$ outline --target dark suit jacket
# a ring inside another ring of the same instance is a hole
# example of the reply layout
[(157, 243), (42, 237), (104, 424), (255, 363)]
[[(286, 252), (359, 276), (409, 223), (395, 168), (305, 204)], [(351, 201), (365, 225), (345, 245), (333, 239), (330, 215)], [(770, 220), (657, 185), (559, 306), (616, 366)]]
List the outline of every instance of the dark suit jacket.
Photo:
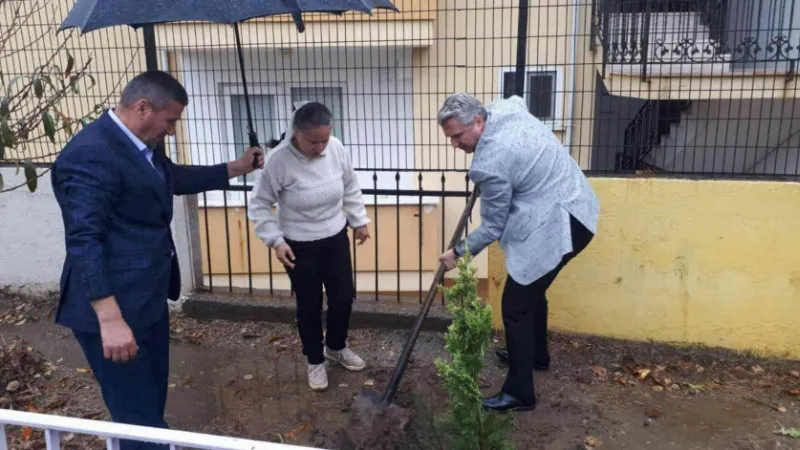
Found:
[(180, 275), (170, 228), (173, 212), (172, 195), (186, 195), (227, 188), (229, 184), (226, 164), (190, 167), (173, 164), (161, 151), (156, 150), (152, 161), (163, 170), (163, 180), (118, 125), (106, 113), (75, 135), (57, 158), (51, 173), (53, 189), (62, 213), (65, 232), (66, 257), (62, 273), (60, 298), (56, 322), (77, 331), (99, 332), (98, 320), (89, 302), (114, 295), (126, 321), (134, 331), (152, 325), (167, 312), (167, 298), (177, 299), (180, 293)]

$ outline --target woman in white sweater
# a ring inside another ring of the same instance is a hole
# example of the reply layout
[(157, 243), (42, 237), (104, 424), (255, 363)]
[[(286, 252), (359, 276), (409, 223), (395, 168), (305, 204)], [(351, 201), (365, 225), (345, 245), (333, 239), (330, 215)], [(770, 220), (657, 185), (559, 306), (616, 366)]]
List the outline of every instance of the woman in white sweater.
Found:
[[(354, 231), (354, 236), (361, 246), (369, 237), (367, 213), (349, 154), (340, 141), (332, 136), (332, 114), (324, 104), (309, 101), (295, 111), (285, 136), (267, 155), (264, 168), (257, 176), (251, 196), (249, 214), (257, 237), (276, 251), (277, 257), (286, 268), (296, 296), (298, 327), (304, 353), (308, 360), (308, 382), (312, 390), (325, 390), (328, 386), (326, 359), (339, 364), (349, 370), (357, 371), (365, 368), (365, 362), (346, 346), (346, 342), (354, 293), (350, 245), (347, 230), (348, 223)], [(323, 339), (322, 316), (323, 284), (328, 298), (327, 332)], [(277, 203), (277, 212), (272, 211)]]

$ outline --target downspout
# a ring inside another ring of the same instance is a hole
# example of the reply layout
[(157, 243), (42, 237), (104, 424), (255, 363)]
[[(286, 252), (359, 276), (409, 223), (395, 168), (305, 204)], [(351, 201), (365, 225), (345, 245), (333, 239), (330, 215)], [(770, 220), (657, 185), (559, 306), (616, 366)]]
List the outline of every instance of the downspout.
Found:
[(578, 19), (579, 13), (579, 9), (582, 5), (581, 0), (573, 0), (570, 18), (572, 25), (572, 36), (571, 49), (568, 64), (568, 76), (570, 86), (566, 112), (564, 121), (565, 127), (565, 145), (572, 155), (572, 135), (574, 131), (574, 122), (573, 118), (576, 87), (577, 87), (576, 72), (579, 31), (579, 24)]
[[(169, 60), (169, 54), (168, 50), (160, 50), (160, 70), (164, 72), (170, 73)], [(180, 163), (178, 160), (177, 142), (175, 137), (169, 138), (169, 143), (170, 159), (177, 164)]]

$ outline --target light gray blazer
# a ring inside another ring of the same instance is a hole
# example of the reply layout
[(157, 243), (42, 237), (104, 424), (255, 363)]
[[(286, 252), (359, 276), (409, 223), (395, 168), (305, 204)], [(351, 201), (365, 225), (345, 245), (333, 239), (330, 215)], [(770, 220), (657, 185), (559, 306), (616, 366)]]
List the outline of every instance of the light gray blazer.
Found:
[(480, 209), (481, 225), (455, 248), (462, 255), (467, 247), (474, 256), (497, 239), (505, 255), (507, 272), (517, 282), (524, 285), (532, 283), (555, 268), (564, 255), (572, 251), (569, 214), (571, 214), (591, 232), (596, 234), (599, 211), (599, 201), (579, 166), (550, 128), (530, 114), (523, 100), (518, 96), (496, 101), (487, 106), (489, 116), (483, 133), (477, 146), (469, 172), (469, 177), (480, 189)]

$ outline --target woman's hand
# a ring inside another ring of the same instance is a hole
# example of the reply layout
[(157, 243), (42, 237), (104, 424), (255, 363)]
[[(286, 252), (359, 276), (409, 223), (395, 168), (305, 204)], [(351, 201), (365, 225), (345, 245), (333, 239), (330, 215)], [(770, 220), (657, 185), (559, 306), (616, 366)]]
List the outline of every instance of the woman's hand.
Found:
[(365, 225), (354, 229), (354, 238), (358, 241), (358, 245), (362, 245), (365, 242), (370, 238), (368, 227)]
[(276, 248), (276, 255), (279, 261), (286, 266), (294, 270), (295, 265), (294, 263), (295, 257), (289, 245), (284, 242)]

